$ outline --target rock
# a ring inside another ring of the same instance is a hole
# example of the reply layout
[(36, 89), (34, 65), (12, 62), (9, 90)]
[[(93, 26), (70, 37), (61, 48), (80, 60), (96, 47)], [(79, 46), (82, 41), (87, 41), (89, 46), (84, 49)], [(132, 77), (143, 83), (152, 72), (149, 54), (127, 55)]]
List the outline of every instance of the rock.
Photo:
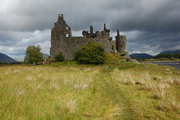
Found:
[(127, 62), (140, 63), (140, 62), (134, 59), (132, 59), (128, 54), (123, 57)]

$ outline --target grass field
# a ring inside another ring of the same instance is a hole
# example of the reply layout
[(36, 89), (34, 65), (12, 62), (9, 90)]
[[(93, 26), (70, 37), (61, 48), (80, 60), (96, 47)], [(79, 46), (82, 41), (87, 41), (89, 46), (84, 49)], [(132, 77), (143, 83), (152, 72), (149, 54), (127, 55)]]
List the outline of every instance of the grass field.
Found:
[(162, 67), (150, 64), (144, 64), (124, 63), (116, 65), (101, 65), (97, 66), (89, 65), (79, 65), (72, 63), (54, 63), (50, 65), (33, 66), (19, 65), (8, 65), (0, 66), (0, 120), (179, 120), (180, 116), (180, 72), (170, 67)]

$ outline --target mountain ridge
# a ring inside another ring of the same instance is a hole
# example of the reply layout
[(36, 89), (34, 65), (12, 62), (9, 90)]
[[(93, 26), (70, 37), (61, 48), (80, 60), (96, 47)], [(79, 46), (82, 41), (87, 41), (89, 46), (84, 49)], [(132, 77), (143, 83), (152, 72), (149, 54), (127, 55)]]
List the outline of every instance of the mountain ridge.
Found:
[(163, 51), (158, 54), (175, 54), (180, 53), (180, 50), (165, 50), (167, 51)]
[(130, 56), (133, 58), (153, 58), (153, 56), (146, 53), (132, 53)]
[(12, 58), (5, 54), (1, 53), (0, 54), (0, 63), (11, 63), (18, 62), (16, 60)]

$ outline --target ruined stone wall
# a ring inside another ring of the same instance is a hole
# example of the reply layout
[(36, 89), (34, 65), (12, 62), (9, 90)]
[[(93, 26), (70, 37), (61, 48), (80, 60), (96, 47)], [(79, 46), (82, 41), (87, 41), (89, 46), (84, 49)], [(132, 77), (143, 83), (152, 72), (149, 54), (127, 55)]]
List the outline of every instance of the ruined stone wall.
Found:
[(62, 45), (63, 47), (66, 43), (65, 44), (63, 40), (67, 37), (71, 37), (72, 36), (71, 33), (71, 29), (66, 23), (64, 19), (64, 16), (61, 14), (58, 15), (58, 19), (57, 21), (54, 25), (54, 26), (51, 31), (51, 46), (50, 51), (50, 55), (53, 59), (56, 55), (58, 55), (61, 50), (62, 52)]
[[(119, 35), (119, 31), (117, 32), (116, 41), (117, 42), (112, 41), (112, 37), (110, 37), (110, 30), (106, 28), (106, 26), (104, 23), (104, 30), (102, 31), (96, 31), (94, 34), (93, 30), (93, 26), (90, 26), (90, 32), (88, 31), (84, 31), (82, 32), (83, 36), (81, 37), (72, 37), (71, 33), (71, 29), (66, 23), (64, 19), (62, 14), (60, 14), (58, 15), (58, 19), (57, 21), (52, 29), (51, 34), (51, 41), (50, 56), (53, 58), (61, 52), (65, 57), (66, 60), (73, 60), (74, 58), (74, 53), (83, 45), (87, 44), (87, 43), (92, 41), (96, 42), (100, 44), (104, 47), (106, 53), (107, 52), (112, 52), (112, 46), (114, 46), (114, 49), (118, 52), (122, 53), (126, 52), (126, 36), (123, 36)], [(116, 44), (116, 45), (113, 44), (117, 43)]]
[(104, 37), (99, 38), (95, 38), (79, 37), (66, 37), (62, 39), (59, 39), (59, 36), (55, 34), (52, 30), (52, 34), (53, 33), (51, 37), (52, 37), (51, 44), (50, 53), (51, 57), (54, 57), (59, 54), (60, 51), (63, 55), (64, 55), (66, 60), (70, 60), (74, 59), (74, 53), (83, 45), (87, 44), (89, 42), (93, 41), (98, 43), (102, 45), (106, 53), (107, 52), (111, 52), (112, 50), (112, 46), (113, 42), (111, 40), (110, 42), (108, 38), (102, 38)]
[(78, 37), (67, 37), (67, 38), (63, 40), (63, 45), (60, 45), (59, 47), (59, 51), (61, 51), (65, 57), (66, 60), (72, 60), (74, 59), (74, 55), (77, 50), (82, 46), (88, 43), (89, 42), (93, 41), (98, 43), (102, 45), (104, 48), (106, 53), (107, 52), (111, 52), (112, 50), (112, 46), (111, 41), (110, 43), (108, 39), (100, 38), (94, 38)]

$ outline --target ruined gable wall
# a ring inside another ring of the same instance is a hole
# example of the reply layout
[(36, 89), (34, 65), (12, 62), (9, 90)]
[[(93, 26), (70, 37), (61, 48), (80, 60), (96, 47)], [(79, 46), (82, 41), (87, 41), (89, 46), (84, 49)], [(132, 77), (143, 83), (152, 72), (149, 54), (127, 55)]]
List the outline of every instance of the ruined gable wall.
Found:
[(59, 29), (55, 28), (53, 28), (51, 32), (51, 46), (50, 51), (50, 55), (53, 59), (58, 53), (59, 55), (59, 53), (61, 50), (61, 45), (63, 45), (64, 44), (62, 40), (61, 39), (63, 38), (60, 33)]

